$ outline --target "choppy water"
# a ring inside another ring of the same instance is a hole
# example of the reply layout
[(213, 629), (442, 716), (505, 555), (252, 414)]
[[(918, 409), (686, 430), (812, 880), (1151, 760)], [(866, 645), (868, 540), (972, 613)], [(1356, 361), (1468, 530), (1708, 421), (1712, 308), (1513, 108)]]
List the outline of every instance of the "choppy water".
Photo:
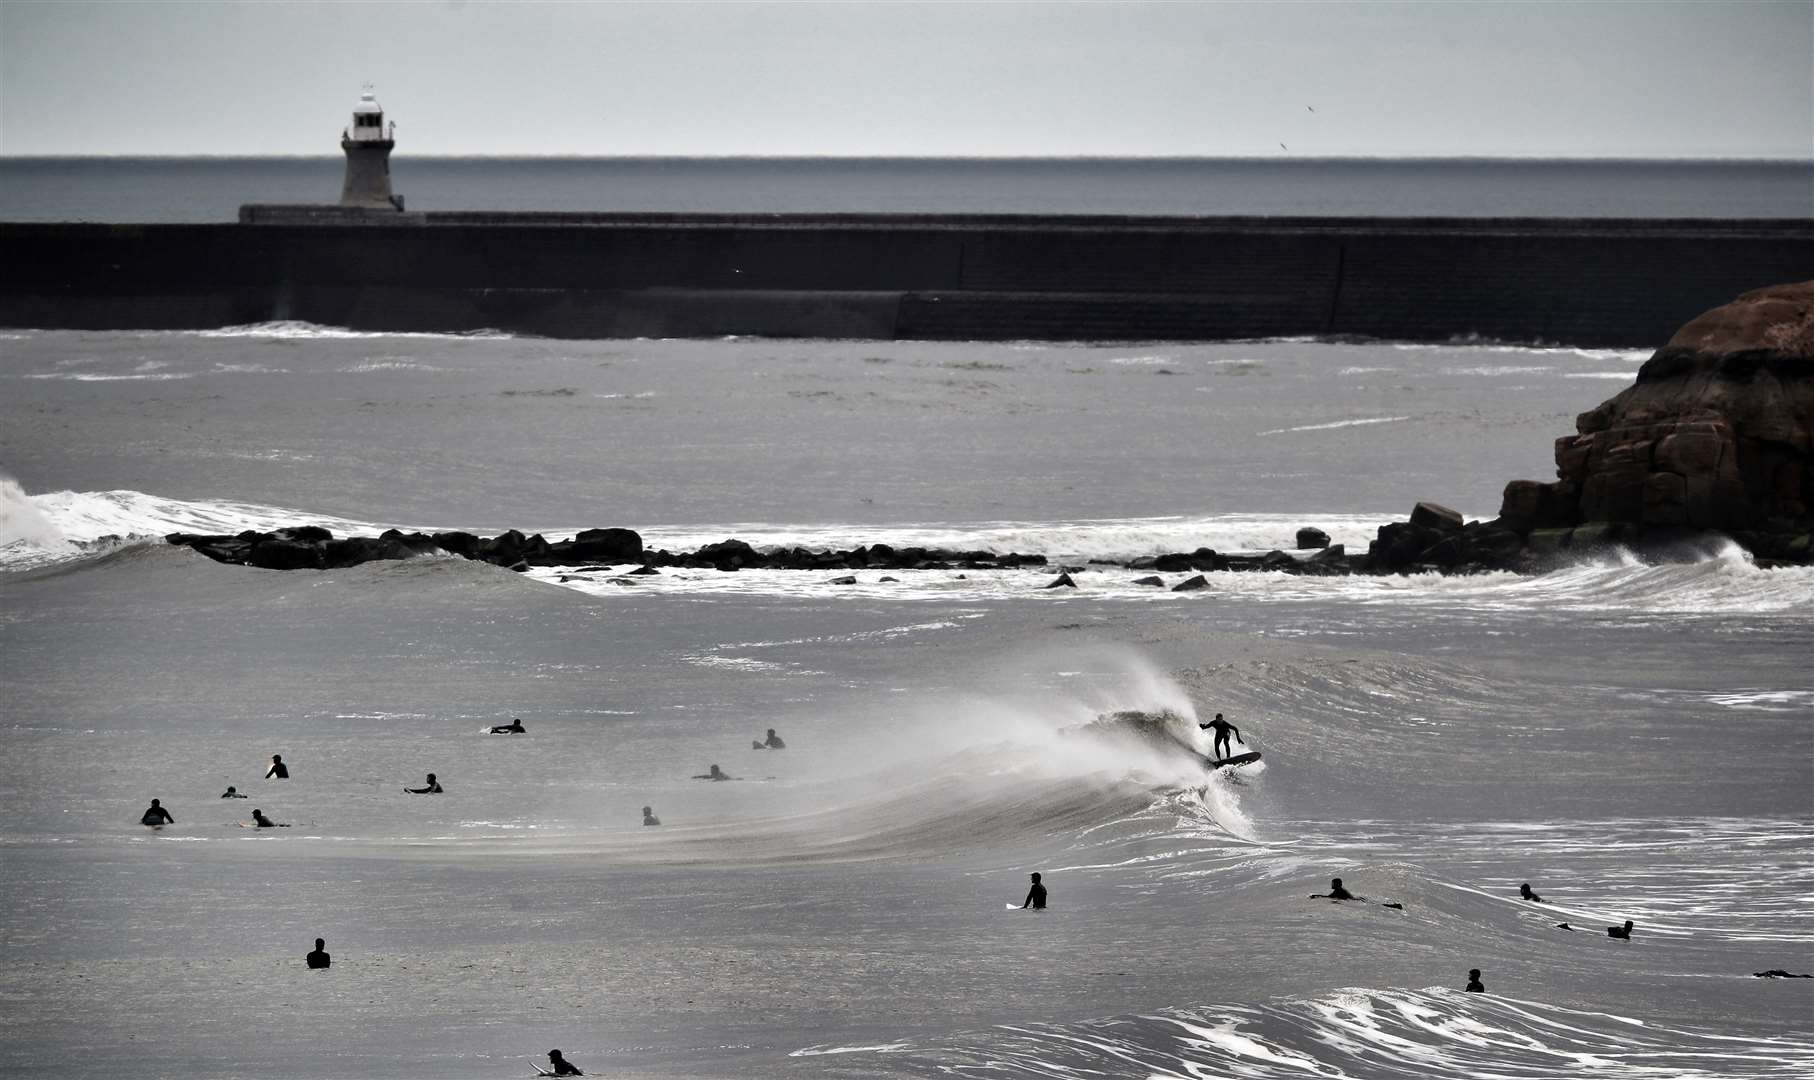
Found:
[[(1202, 593), (1157, 592), (1110, 565), (1080, 571), (1078, 590), (1043, 590), (1051, 571), (820, 574), (673, 570), (626, 587), (611, 572), (518, 574), (446, 557), (306, 574), (232, 568), (151, 541), (89, 547), (101, 535), (324, 522), (334, 529), (638, 527), (652, 543), (937, 543), (1109, 560), (1182, 548), (1272, 548), (1309, 523), (1353, 545), (1424, 496), (1490, 515), (1506, 478), (1547, 476), (1550, 440), (1633, 375), (1642, 354), (1469, 345), (1412, 348), (1291, 342), (1113, 347), (747, 341), (598, 343), (356, 334), (289, 324), (198, 334), (13, 333), (1, 352), (0, 617), (6, 755), (0, 755), (0, 996), (0, 1069), (18, 1075), (517, 1076), (552, 1045), (592, 1072), (645, 1076), (1767, 1077), (1814, 1072), (1814, 982), (1754, 979), (1765, 968), (1814, 969), (1814, 570), (1759, 571), (1731, 546), (1664, 568), (1613, 555), (1540, 577), (1325, 579), (1219, 574)], [(1266, 760), (1238, 775), (1204, 773), (1192, 720), (1223, 711)], [(1096, 717), (1124, 708), (1178, 718), (1161, 738), (1104, 736)], [(1397, 909), (1305, 899), (1333, 877)], [(1017, 912), (1029, 871), (1046, 875), (1052, 910)], [(133, 823), (153, 795), (178, 818), (156, 834)], [(325, 975), (299, 963), (316, 935), (337, 957)], [(746, 749), (769, 726), (788, 738), (785, 752)], [(292, 764), (289, 782), (259, 780), (272, 752)], [(243, 830), (253, 805), (292, 828)], [(433, 770), (445, 796), (404, 796)], [(1639, 928), (1629, 943), (1600, 929), (1629, 917)], [(527, 736), (480, 734), (517, 715)], [(715, 762), (741, 782), (692, 781)], [(1473, 966), (1490, 993), (1459, 992)]]

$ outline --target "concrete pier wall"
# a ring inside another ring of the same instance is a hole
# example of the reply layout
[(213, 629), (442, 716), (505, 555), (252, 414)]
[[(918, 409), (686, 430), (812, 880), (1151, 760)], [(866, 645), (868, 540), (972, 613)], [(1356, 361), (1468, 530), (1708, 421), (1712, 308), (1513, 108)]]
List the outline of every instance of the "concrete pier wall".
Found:
[(258, 224), (258, 207), (248, 207), (241, 225), (0, 224), (0, 323), (11, 327), (188, 329), (292, 319), (371, 330), (458, 331), (486, 328), (559, 337), (748, 335), (966, 340), (1203, 340), (1292, 335), (1349, 335), (1425, 342), (1460, 337), (1625, 346), (1658, 345), (1686, 320), (1751, 288), (1814, 277), (1814, 221), (995, 217), (412, 214), (410, 227), (333, 224)]

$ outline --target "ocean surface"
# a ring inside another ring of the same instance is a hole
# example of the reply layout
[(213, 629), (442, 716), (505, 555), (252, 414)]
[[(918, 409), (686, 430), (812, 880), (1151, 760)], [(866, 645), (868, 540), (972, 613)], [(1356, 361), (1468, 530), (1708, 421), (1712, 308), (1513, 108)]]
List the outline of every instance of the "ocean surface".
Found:
[[(1753, 1078), (1814, 1076), (1814, 981), (1752, 977), (1814, 968), (1814, 569), (1760, 570), (1727, 545), (1688, 565), (1648, 566), (1613, 552), (1543, 576), (1319, 578), (1223, 573), (1201, 592), (1156, 591), (1109, 562), (1170, 550), (1284, 547), (1305, 523), (1356, 547), (1423, 497), (1489, 517), (1507, 479), (1550, 476), (1550, 445), (1575, 416), (1631, 382), (1643, 352), (1268, 341), (1114, 347), (725, 340), (600, 342), (353, 333), (296, 323), (195, 333), (7, 332), (0, 347), (0, 623), (0, 1074), (24, 1077), (522, 1077), (555, 1046), (592, 1075), (647, 1077)], [(1076, 589), (1044, 590), (1056, 570), (819, 573), (539, 569), (524, 575), (448, 557), (288, 573), (226, 566), (143, 537), (299, 523), (335, 530), (636, 527), (651, 545), (934, 543), (1043, 553), (1079, 569)], [(1210, 773), (1196, 722), (1224, 712), (1262, 763)], [(1050, 887), (1049, 911), (1018, 911), (1033, 871)], [(1339, 875), (1366, 904), (1307, 899)], [(159, 831), (137, 823), (152, 797), (176, 817)], [(302, 965), (317, 936), (335, 957), (326, 973)], [(253, 806), (289, 828), (246, 829)], [(405, 795), (434, 771), (446, 794)], [(771, 727), (788, 749), (749, 749)], [(717, 763), (738, 782), (692, 780)], [(260, 779), (278, 753), (292, 778)], [(483, 734), (517, 716), (526, 735)]]
[[(392, 160), (393, 184), (412, 210), (634, 211), (733, 213), (855, 213), (1547, 217), (1814, 218), (1814, 161), (1604, 161), (1471, 159), (983, 159), (415, 158), (400, 150)], [(307, 158), (0, 158), (0, 221), (229, 222), (243, 203), (320, 203), (338, 200), (345, 162), (339, 155)]]

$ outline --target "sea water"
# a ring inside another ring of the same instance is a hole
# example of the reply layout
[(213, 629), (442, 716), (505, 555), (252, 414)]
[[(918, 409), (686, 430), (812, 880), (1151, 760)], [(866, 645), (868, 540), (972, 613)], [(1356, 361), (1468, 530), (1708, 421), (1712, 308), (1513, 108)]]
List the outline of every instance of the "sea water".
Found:
[[(411, 210), (551, 211), (693, 213), (842, 213), (1547, 217), (1774, 218), (1814, 216), (1814, 161), (1779, 160), (1327, 159), (1281, 155), (1268, 159), (706, 158), (422, 158), (403, 148), (392, 158), (393, 184)], [(316, 203), (337, 201), (345, 165), (338, 154), (283, 158), (0, 158), (0, 221), (228, 222), (243, 203)]]
[[(1212, 575), (1205, 591), (1153, 589), (1113, 563), (1170, 550), (1283, 548), (1307, 524), (1356, 549), (1423, 497), (1487, 518), (1506, 480), (1552, 476), (1550, 445), (1575, 416), (1630, 383), (1645, 354), (1568, 348), (1267, 342), (1096, 346), (743, 341), (558, 342), (498, 336), (373, 335), (277, 323), (202, 333), (8, 332), (0, 347), (0, 677), (7, 751), (0, 755), (0, 1070), (15, 1076), (520, 1077), (553, 1046), (591, 1073), (633, 1076), (1767, 1077), (1814, 1072), (1814, 981), (1753, 978), (1768, 968), (1814, 973), (1814, 570), (1760, 570), (1730, 544), (1666, 567), (1608, 552), (1540, 577)], [(389, 527), (545, 531), (624, 525), (671, 549), (734, 537), (759, 545), (936, 544), (1048, 555), (1046, 569), (817, 572), (546, 568), (520, 574), (447, 556), (293, 573), (226, 566), (142, 536), (298, 524), (357, 534)], [(1262, 764), (1207, 773), (1198, 721), (1232, 719)], [(1051, 889), (1047, 912), (1018, 911), (1032, 871)], [(1126, 709), (1152, 717), (1156, 738), (1098, 718)], [(1311, 901), (1336, 876), (1371, 903)], [(153, 796), (177, 818), (156, 832), (136, 823)], [(318, 935), (336, 958), (326, 973), (301, 963)], [(242, 829), (254, 806), (289, 829)], [(1045, 589), (1061, 564), (1075, 567), (1076, 589)], [(1468, 968), (1481, 968), (1487, 994), (1462, 994)], [(446, 794), (406, 796), (434, 771)], [(749, 749), (774, 727), (787, 750)], [(292, 778), (260, 779), (277, 752)], [(526, 735), (483, 734), (517, 716)], [(695, 781), (714, 763), (739, 781)]]

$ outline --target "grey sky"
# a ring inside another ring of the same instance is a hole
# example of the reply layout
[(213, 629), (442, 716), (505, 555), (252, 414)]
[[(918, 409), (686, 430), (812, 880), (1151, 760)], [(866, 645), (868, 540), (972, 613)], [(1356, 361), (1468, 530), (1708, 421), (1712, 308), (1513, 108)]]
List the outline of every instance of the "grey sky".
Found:
[(371, 82), (398, 129), (399, 154), (985, 155), (1281, 155), (1403, 155), (1814, 158), (1814, 0), (1782, 3), (1069, 4), (879, 3), (47, 3), (7, 0), (0, 7), (0, 154), (331, 154), (363, 83)]

